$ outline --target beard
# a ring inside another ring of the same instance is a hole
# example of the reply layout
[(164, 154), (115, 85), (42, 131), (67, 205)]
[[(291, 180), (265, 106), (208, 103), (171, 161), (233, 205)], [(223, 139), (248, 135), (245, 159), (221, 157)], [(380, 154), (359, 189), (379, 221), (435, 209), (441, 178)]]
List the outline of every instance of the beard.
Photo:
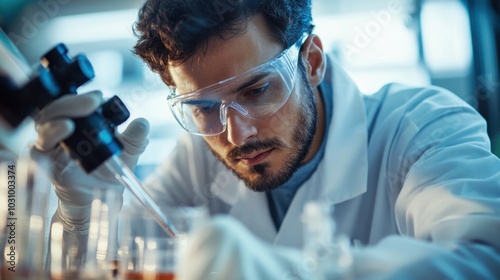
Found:
[[(297, 120), (293, 128), (292, 141), (292, 147), (287, 147), (279, 138), (275, 137), (265, 140), (249, 142), (240, 147), (236, 147), (230, 150), (225, 159), (214, 151), (207, 143), (207, 145), (214, 155), (230, 170), (252, 190), (258, 192), (270, 191), (275, 189), (287, 182), (297, 170), (308, 153), (317, 128), (317, 115), (314, 91), (307, 77), (306, 71), (302, 63), (298, 63), (303, 85), (301, 94), (304, 96)], [(238, 156), (262, 150), (273, 148), (277, 150), (282, 150), (288, 148), (291, 152), (282, 164), (281, 168), (275, 172), (269, 171), (269, 163), (263, 163), (251, 166), (249, 169), (250, 173), (259, 175), (257, 180), (252, 180), (239, 172), (228, 163), (233, 162)], [(291, 116), (283, 116), (286, 118)]]

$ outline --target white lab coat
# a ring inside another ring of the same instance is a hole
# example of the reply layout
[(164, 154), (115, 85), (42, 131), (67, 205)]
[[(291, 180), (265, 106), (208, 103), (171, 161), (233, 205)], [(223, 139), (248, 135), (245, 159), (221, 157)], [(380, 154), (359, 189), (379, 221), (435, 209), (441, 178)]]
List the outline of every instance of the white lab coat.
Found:
[(467, 240), (480, 241), (500, 249), (500, 160), (490, 152), (490, 145), (486, 132), (486, 124), (476, 111), (452, 93), (438, 87), (412, 88), (397, 84), (387, 85), (371, 96), (363, 95), (340, 67), (330, 63), (321, 89), (330, 95), (333, 87), (334, 101), (333, 115), (324, 156), (316, 171), (297, 192), (278, 232), (272, 222), (265, 193), (252, 192), (213, 156), (199, 136), (183, 135), (169, 158), (146, 182), (147, 188), (159, 204), (188, 205), (207, 204), (212, 214), (227, 213), (239, 220), (255, 235), (261, 239), (275, 244), (302, 248), (302, 225), (300, 218), (305, 202), (312, 200), (323, 200), (335, 205), (335, 217), (338, 231), (365, 245), (374, 244), (391, 235), (403, 235), (440, 243)]

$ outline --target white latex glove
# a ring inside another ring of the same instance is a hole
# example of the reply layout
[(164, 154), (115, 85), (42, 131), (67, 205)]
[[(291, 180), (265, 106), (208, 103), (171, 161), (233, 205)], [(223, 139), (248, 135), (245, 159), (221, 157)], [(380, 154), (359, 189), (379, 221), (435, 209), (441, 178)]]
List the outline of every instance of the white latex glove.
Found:
[[(84, 172), (57, 143), (72, 135), (74, 128), (74, 124), (69, 118), (81, 117), (89, 115), (97, 109), (103, 101), (102, 93), (96, 91), (80, 95), (68, 95), (60, 98), (47, 106), (36, 115), (35, 119), (38, 136), (37, 141), (31, 152), (34, 157), (42, 155), (48, 156), (52, 162), (53, 181), (56, 193), (59, 198), (59, 203), (56, 216), (66, 229), (72, 231), (81, 231), (85, 230), (91, 203), (96, 188), (113, 188), (122, 193), (123, 188), (106, 169), (101, 166), (88, 175)], [(139, 157), (145, 149), (148, 143), (147, 137), (149, 130), (149, 123), (144, 119), (137, 119), (130, 123), (126, 130), (121, 134), (116, 135), (119, 141), (123, 144), (124, 148), (120, 157), (133, 171), (137, 163)]]
[(233, 218), (225, 216), (220, 216), (215, 218), (210, 222), (196, 229), (188, 238), (184, 250), (180, 252), (176, 274), (176, 279), (182, 280), (205, 279), (298, 279), (295, 271), (301, 268), (305, 261), (300, 250), (274, 246), (258, 239), (254, 236), (241, 224)]

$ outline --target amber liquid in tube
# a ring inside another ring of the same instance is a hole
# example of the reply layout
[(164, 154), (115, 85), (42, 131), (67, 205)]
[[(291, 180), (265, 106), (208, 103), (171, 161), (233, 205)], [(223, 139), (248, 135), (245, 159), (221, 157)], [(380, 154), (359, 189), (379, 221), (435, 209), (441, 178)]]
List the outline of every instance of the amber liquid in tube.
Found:
[(114, 174), (116, 179), (134, 195), (145, 208), (146, 208), (159, 224), (171, 237), (176, 237), (177, 232), (172, 224), (158, 206), (147, 193), (144, 189), (140, 182), (126, 164), (125, 165), (118, 156), (114, 155), (105, 161), (105, 166)]

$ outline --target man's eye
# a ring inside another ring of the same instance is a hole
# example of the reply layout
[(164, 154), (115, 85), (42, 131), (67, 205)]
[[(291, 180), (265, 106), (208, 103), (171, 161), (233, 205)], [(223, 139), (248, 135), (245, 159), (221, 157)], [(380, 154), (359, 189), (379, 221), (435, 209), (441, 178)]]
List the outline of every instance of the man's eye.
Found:
[(248, 89), (243, 92), (243, 96), (248, 97), (258, 96), (264, 94), (267, 90), (269, 88), (269, 84), (267, 84), (261, 87), (250, 89)]
[(198, 106), (198, 111), (203, 114), (208, 114), (214, 112), (217, 108), (216, 103), (209, 103), (211, 104), (206, 104), (203, 106)]
[(192, 100), (184, 103), (189, 106), (193, 112), (197, 115), (204, 114), (202, 115), (210, 114), (218, 110), (220, 103), (221, 102), (211, 101), (206, 101)]

